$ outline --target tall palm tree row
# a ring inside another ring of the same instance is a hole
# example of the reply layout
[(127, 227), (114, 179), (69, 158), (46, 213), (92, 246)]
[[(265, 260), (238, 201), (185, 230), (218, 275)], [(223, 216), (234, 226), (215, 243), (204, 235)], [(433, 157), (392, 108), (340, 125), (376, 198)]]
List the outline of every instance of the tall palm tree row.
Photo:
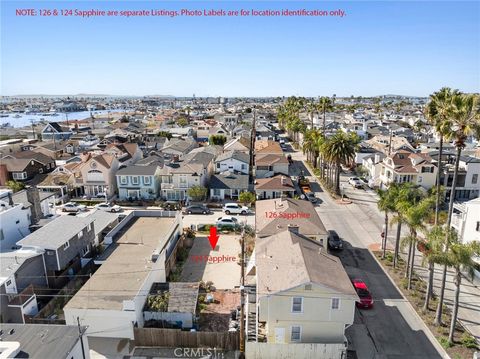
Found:
[(335, 135), (329, 138), (325, 139), (320, 151), (326, 161), (330, 164), (330, 168), (332, 175), (334, 188), (336, 193), (340, 195), (340, 179), (341, 165), (349, 166), (353, 163), (358, 145), (360, 140), (356, 133), (349, 133), (347, 134), (342, 131), (338, 131)]
[[(449, 194), (449, 202), (447, 219), (446, 224), (446, 228), (450, 228), (457, 184), (460, 158), (469, 136), (474, 135), (480, 139), (480, 98), (478, 95), (455, 92), (445, 111), (445, 115), (448, 120), (446, 124), (449, 136), (453, 139), (456, 150), (455, 162), (452, 185)], [(444, 265), (442, 276), (439, 298), (435, 321), (435, 325), (442, 325), (442, 319), (443, 305), (447, 270), (448, 265)], [(445, 239), (445, 252), (448, 252), (449, 238)], [(450, 232), (448, 230), (445, 235), (448, 236)]]

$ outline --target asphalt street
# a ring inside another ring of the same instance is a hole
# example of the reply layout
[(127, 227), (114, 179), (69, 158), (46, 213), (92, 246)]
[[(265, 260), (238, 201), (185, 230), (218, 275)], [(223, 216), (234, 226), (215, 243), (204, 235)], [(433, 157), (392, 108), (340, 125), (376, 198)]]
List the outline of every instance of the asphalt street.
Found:
[[(364, 280), (368, 286), (375, 300), (373, 308), (369, 309), (356, 309), (355, 323), (346, 330), (349, 348), (355, 350), (358, 358), (426, 358), (440, 358), (445, 357), (444, 351), (435, 340), (431, 341), (431, 334), (423, 322), (381, 268), (368, 249), (370, 245), (380, 242), (380, 235), (383, 224), (376, 208), (376, 204), (372, 195), (362, 190), (355, 190), (347, 185), (347, 177), (341, 178), (348, 196), (355, 199), (355, 203), (346, 205), (337, 203), (327, 193), (323, 192), (318, 183), (313, 183), (312, 187), (321, 201), (316, 205), (317, 211), (327, 230), (334, 229), (346, 243), (343, 251), (334, 254), (340, 258), (347, 272), (351, 278), (358, 278)], [(303, 154), (299, 152), (292, 152), (293, 163), (291, 167), (291, 175), (298, 175), (301, 170), (308, 171), (303, 162), (304, 158)], [(310, 174), (308, 178), (312, 181), (316, 181), (315, 177)]]

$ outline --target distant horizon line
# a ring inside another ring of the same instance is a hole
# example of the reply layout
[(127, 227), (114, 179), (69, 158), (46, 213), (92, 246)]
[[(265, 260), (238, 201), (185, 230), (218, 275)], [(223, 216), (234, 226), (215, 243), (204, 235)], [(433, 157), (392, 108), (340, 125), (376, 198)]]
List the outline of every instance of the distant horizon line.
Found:
[(107, 94), (78, 93), (76, 94), (26, 94), (4, 95), (0, 95), (0, 98), (31, 97), (120, 97), (143, 98), (147, 97), (160, 98), (197, 98), (195, 99), (204, 98), (283, 98), (294, 97), (317, 98), (325, 96), (325, 97), (348, 98), (360, 98), (358, 97), (367, 98), (392, 97), (419, 98), (428, 98), (429, 95), (424, 96), (414, 95), (387, 94), (375, 95), (346, 95), (348, 96), (334, 94), (330, 95), (320, 95), (312, 96), (295, 94), (287, 95), (275, 95), (253, 96), (235, 96), (209, 95), (205, 96), (201, 95), (187, 95), (189, 96), (181, 95), (167, 95), (147, 94), (143, 95)]

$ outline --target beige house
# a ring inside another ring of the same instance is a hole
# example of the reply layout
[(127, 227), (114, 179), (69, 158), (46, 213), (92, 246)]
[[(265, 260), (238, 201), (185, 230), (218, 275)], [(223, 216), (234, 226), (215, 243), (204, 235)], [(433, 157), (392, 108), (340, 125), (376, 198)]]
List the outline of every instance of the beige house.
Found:
[(81, 171), (84, 191), (87, 196), (95, 197), (106, 193), (107, 197), (112, 197), (116, 190), (116, 179), (115, 175), (119, 167), (120, 162), (118, 160), (114, 155), (108, 154), (101, 154), (103, 155), (98, 155), (91, 158), (82, 166)]
[(257, 289), (257, 339), (266, 339), (266, 343), (283, 343), (287, 344), (308, 343), (318, 343), (339, 344), (346, 342), (345, 329), (354, 322), (355, 303), (358, 299), (356, 292), (339, 259), (326, 253), (319, 243), (298, 233), (298, 227), (292, 226), (288, 229), (269, 237), (256, 239), (255, 258)]
[(267, 178), (280, 173), (285, 175), (289, 175), (289, 163), (286, 157), (282, 154), (257, 154), (255, 157), (255, 164), (254, 168), (255, 174), (255, 178)]
[(288, 229), (290, 225), (295, 225), (299, 227), (299, 233), (322, 244), (326, 244), (328, 233), (315, 208), (309, 201), (289, 198), (276, 199), (262, 200), (256, 202), (256, 233), (258, 238), (266, 237), (274, 235), (279, 232)]
[(406, 151), (398, 151), (393, 154), (384, 158), (381, 164), (380, 179), (382, 189), (383, 188), (387, 188), (392, 183), (404, 183), (406, 182), (421, 186), (426, 189), (429, 189), (435, 185), (438, 168), (432, 163), (432, 160), (428, 154), (424, 153), (413, 153)]

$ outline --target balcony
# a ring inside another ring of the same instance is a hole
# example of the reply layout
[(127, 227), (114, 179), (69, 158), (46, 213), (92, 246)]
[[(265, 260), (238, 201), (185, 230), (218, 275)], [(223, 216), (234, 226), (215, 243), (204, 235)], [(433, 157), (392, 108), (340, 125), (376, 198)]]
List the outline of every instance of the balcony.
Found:
[(173, 183), (161, 183), (161, 190), (171, 190), (175, 188)]

